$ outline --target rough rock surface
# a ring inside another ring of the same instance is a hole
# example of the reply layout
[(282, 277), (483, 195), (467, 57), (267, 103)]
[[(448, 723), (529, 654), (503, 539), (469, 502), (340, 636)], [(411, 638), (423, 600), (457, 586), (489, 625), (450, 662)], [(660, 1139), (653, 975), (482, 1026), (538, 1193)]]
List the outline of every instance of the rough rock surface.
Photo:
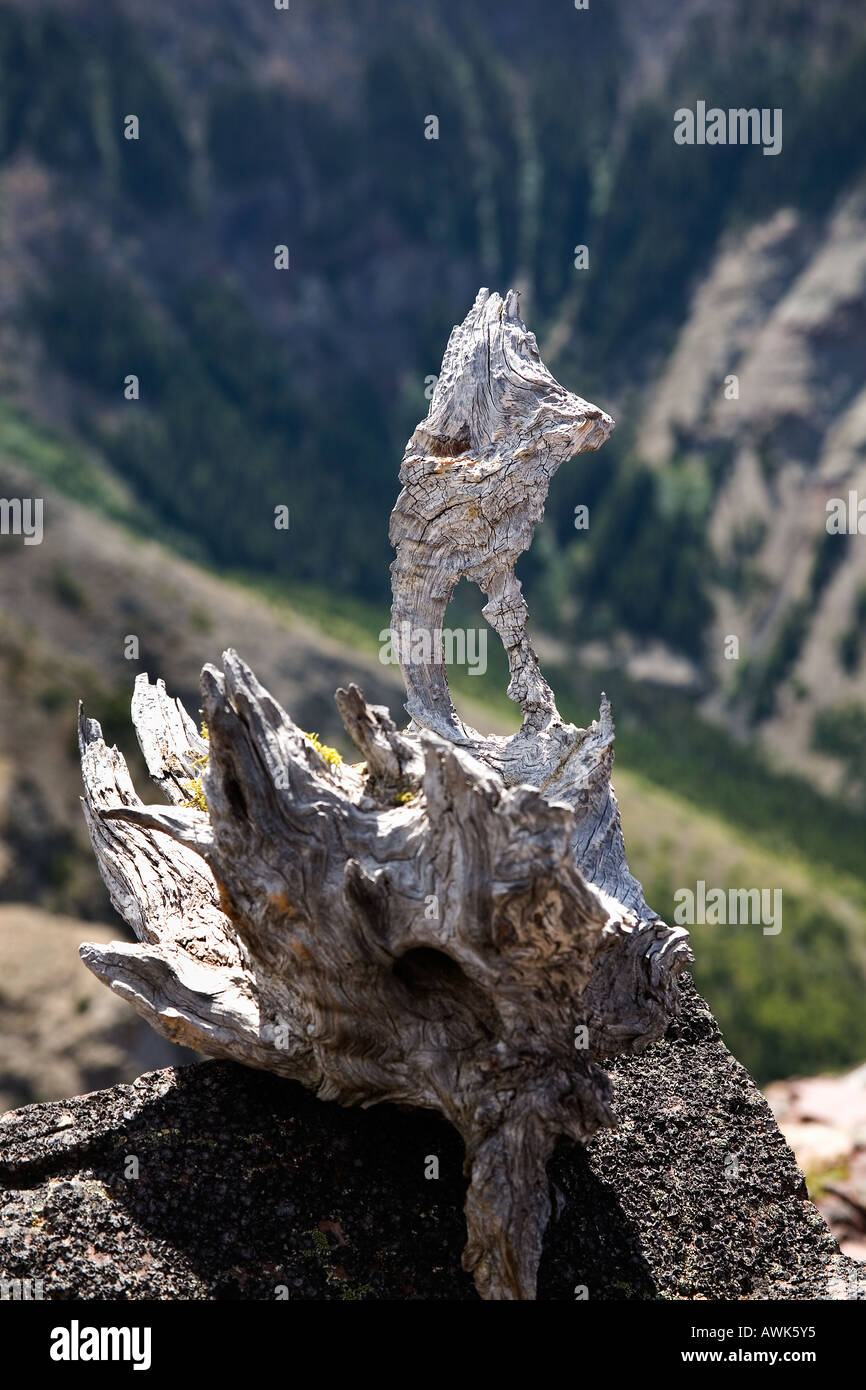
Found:
[[(363, 1112), (320, 1102), (294, 1082), (214, 1061), (146, 1074), (133, 1083), (64, 1102), (28, 1106), (0, 1120), (0, 1279), (42, 1278), (46, 1299), (475, 1299), (472, 1281), (459, 1267), (464, 1234), (461, 1142), (438, 1116), (381, 1106)], [(555, 1215), (546, 1234), (538, 1298), (571, 1300), (582, 1284), (590, 1299), (866, 1298), (866, 1267), (841, 1256), (822, 1218), (806, 1197), (803, 1179), (762, 1095), (725, 1048), (710, 1012), (685, 976), (682, 1014), (661, 1044), (611, 1065), (619, 1125), (581, 1146), (559, 1149), (549, 1165)], [(123, 1178), (130, 1154), (138, 1158), (139, 1178)], [(439, 1180), (424, 1178), (432, 1155), (439, 1159)]]

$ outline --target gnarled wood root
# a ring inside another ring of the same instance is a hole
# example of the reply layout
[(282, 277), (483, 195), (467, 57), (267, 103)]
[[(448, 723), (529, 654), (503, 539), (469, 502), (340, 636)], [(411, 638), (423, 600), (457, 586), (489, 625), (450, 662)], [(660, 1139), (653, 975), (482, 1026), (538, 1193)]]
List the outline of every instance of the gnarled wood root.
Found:
[[(159, 683), (138, 677), (133, 715), (148, 768), (169, 804), (145, 806), (136, 796), (121, 754), (105, 745), (98, 725), (81, 714), (80, 733), (87, 823), (111, 899), (138, 937), (138, 944), (82, 945), (84, 963), (164, 1035), (194, 1048), (297, 1079), (326, 1099), (362, 1105), (391, 1101), (441, 1110), (465, 1138), (469, 1184), (465, 1263), (484, 1298), (532, 1298), (548, 1206), (545, 1163), (559, 1135), (583, 1141), (612, 1120), (609, 1081), (599, 1061), (611, 1052), (636, 1050), (661, 1034), (675, 1005), (675, 977), (688, 958), (685, 933), (639, 913), (588, 880), (575, 856), (589, 818), (601, 827), (609, 866), (621, 841), (614, 801), (608, 825), (596, 814), (600, 795), (606, 795), (610, 725), (575, 731), (574, 777), (588, 797), (575, 808), (507, 779), (499, 769), (428, 730), (399, 734), (383, 709), (367, 706), (355, 686), (337, 694), (339, 709), (366, 762), (358, 767), (331, 766), (233, 652), (226, 652), (223, 673), (207, 666), (202, 673), (202, 708), (208, 743)], [(206, 748), (205, 811), (184, 804)], [(626, 884), (619, 865), (610, 882)]]
[[(399, 732), (384, 709), (367, 706), (356, 687), (337, 692), (337, 707), (365, 763), (350, 768), (327, 761), (232, 651), (201, 675), (207, 743), (160, 683), (137, 680), (132, 713), (150, 774), (169, 804), (145, 806), (139, 801), (120, 753), (106, 747), (96, 722), (80, 717), (85, 816), (112, 901), (138, 937), (138, 944), (82, 945), (84, 962), (166, 1037), (290, 1077), (343, 1104), (401, 1103), (441, 1110), (464, 1136), (468, 1176), (466, 1266), (484, 1298), (532, 1298), (549, 1205), (545, 1164), (559, 1136), (582, 1142), (613, 1119), (605, 1057), (639, 1050), (662, 1034), (677, 1003), (676, 976), (690, 958), (686, 932), (663, 923), (648, 908), (627, 866), (611, 774), (614, 726), (604, 697), (599, 721), (584, 730), (563, 723), (526, 634), (526, 607), (512, 569), (541, 516), (550, 476), (564, 459), (605, 442), (613, 420), (554, 381), (517, 314), (517, 299), (482, 292), (450, 341), (432, 406), (407, 445), (391, 527), (394, 545), (392, 624), (409, 695), (410, 730)], [(484, 738), (457, 720), (439, 652), (414, 662), (412, 633), (437, 641), (454, 584), (465, 574), (489, 595), (485, 613), (506, 644), (511, 675), (509, 693), (524, 706), (523, 726), (511, 739)], [(206, 761), (199, 807), (189, 795)], [(409, 651), (400, 649), (404, 622), (410, 630)]]

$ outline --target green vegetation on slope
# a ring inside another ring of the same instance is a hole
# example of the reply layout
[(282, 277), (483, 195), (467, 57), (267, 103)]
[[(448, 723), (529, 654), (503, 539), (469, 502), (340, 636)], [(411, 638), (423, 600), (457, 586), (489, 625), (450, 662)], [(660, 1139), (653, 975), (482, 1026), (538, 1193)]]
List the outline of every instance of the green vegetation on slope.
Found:
[[(785, 922), (779, 936), (765, 936), (759, 926), (695, 926), (696, 978), (707, 995), (736, 1054), (761, 1082), (787, 1073), (853, 1065), (866, 1051), (866, 1015), (861, 1007), (866, 987), (866, 819), (822, 796), (802, 779), (772, 771), (755, 748), (735, 744), (723, 731), (699, 721), (685, 699), (628, 682), (621, 674), (545, 664), (564, 716), (585, 724), (595, 715), (601, 688), (612, 697), (617, 725), (616, 777), (631, 865), (657, 912), (672, 917), (675, 891), (703, 879), (711, 887), (783, 889)], [(47, 482), (129, 524), (124, 502), (96, 460), (31, 426), (22, 417), (0, 410), (0, 447)], [(265, 600), (305, 618), (327, 638), (370, 658), (380, 651), (379, 633), (388, 626), (389, 609), (312, 586), (287, 586), (246, 573), (233, 576), (248, 592), (251, 605)], [(487, 671), (476, 676), (459, 667), (448, 672), (456, 704), (481, 728), (486, 716), (497, 729), (515, 728), (520, 714), (506, 698), (507, 665), (498, 637), (488, 630)], [(42, 685), (28, 685), (28, 700), (41, 706), (47, 720), (93, 684), (83, 667), (73, 682), (44, 674)], [(78, 883), (71, 841), (52, 848), (50, 902), (58, 910), (76, 910), (63, 896)], [(485, 629), (480, 592), (463, 583), (449, 611), (449, 626)], [(109, 734), (129, 750), (128, 695), (100, 693), (95, 703), (108, 714)], [(59, 571), (47, 600), (67, 606), (80, 603), (74, 576)], [(32, 666), (23, 647), (17, 661)]]
[[(23, 320), (73, 385), (80, 437), (99, 449), (156, 518), (217, 564), (387, 602), (387, 516), (398, 452), (425, 405), (423, 382), (438, 366), (456, 300), (467, 305), (478, 285), (529, 284), (532, 322), (541, 342), (564, 313), (570, 326), (555, 367), (561, 378), (595, 399), (641, 382), (675, 332), (692, 287), (727, 227), (763, 216), (795, 195), (821, 214), (863, 165), (865, 49), (789, 0), (776, 5), (772, 22), (735, 0), (691, 29), (653, 100), (632, 104), (622, 76), (630, 23), (621, 5), (602, 6), (577, 18), (550, 0), (533, 23), (514, 5), (491, 27), (489, 10), (471, 0), (460, 14), (436, 2), (431, 25), (404, 5), (395, 25), (359, 49), (347, 102), (272, 76), (238, 28), (226, 24), (217, 62), (203, 66), (187, 89), (177, 68), (162, 63), (148, 27), (108, 7), (0, 9), (0, 170), (25, 157), (43, 164), (57, 183), (60, 208), (87, 207), (44, 246), (44, 274), (23, 307)], [(700, 661), (707, 621), (706, 524), (718, 473), (695, 478), (696, 460), (682, 459), (660, 480), (615, 437), (598, 462), (557, 480), (548, 509), (552, 541), (525, 566), (527, 593), (543, 595), (549, 627), (568, 625), (575, 588), (593, 621), (657, 637)], [(723, 104), (766, 106), (768, 83), (787, 119), (785, 157), (766, 159), (754, 148), (718, 148), (712, 161), (672, 139), (672, 111), (698, 94)], [(766, 684), (789, 662), (798, 640), (796, 612), (782, 634)], [(291, 240), (292, 272), (281, 278), (272, 269), (273, 246)], [(572, 523), (576, 503), (592, 504), (592, 527), (577, 543)], [(291, 543), (272, 526), (279, 505), (292, 511)], [(123, 379), (132, 371), (140, 378), (141, 400), (123, 400)], [(141, 139), (121, 138), (127, 113), (140, 116)], [(591, 247), (590, 269), (574, 270), (574, 244)], [(388, 288), (374, 314), (368, 297), (386, 269)], [(363, 19), (344, 3), (336, 8), (347, 28)], [(439, 139), (422, 138), (431, 111), (439, 119)]]
[[(30, 277), (18, 327), (37, 338), (75, 401), (77, 446), (0, 406), (0, 449), (82, 502), (293, 603), (336, 639), (373, 651), (387, 619), (388, 518), (402, 443), (425, 409), (424, 378), (437, 370), (457, 302), (468, 305), (479, 284), (526, 283), (539, 342), (563, 322), (556, 375), (598, 401), (641, 385), (674, 338), (690, 293), (725, 232), (793, 202), (818, 220), (864, 167), (866, 46), (798, 0), (780, 0), (770, 16), (746, 0), (718, 6), (690, 30), (657, 95), (634, 104), (624, 85), (627, 12), (614, 2), (579, 15), (555, 1), (498, 7), (438, 3), (418, 18), (406, 2), (396, 28), (364, 33), (342, 101), (326, 82), (281, 81), (237, 28), (227, 25), (218, 61), (189, 74), (161, 62), (146, 27), (95, 1), (78, 7), (0, 7), (0, 175), (32, 160), (52, 182), (56, 233), (39, 243), (40, 278)], [(620, 674), (549, 670), (565, 713), (583, 723), (593, 715), (602, 683), (614, 699), (627, 837), (647, 805), (669, 838), (635, 835), (633, 863), (661, 911), (685, 874), (736, 886), (747, 870), (769, 888), (786, 875), (786, 926), (778, 938), (747, 929), (697, 933), (698, 975), (740, 1055), (762, 1075), (858, 1060), (864, 1049), (856, 1001), (862, 990), (864, 822), (697, 720), (686, 702), (628, 685)], [(570, 647), (618, 627), (664, 641), (699, 662), (709, 613), (706, 526), (728, 460), (679, 454), (661, 474), (644, 466), (621, 424), (608, 447), (555, 479), (544, 525), (520, 569), (533, 610)], [(766, 160), (757, 149), (716, 149), (712, 163), (672, 141), (672, 110), (703, 96), (722, 104), (784, 107), (786, 157)], [(794, 607), (755, 683), (755, 714), (767, 713), (802, 640), (803, 611)], [(455, 700), (489, 700), (498, 721), (506, 711), (503, 655), (491, 633), (486, 677), (454, 672)], [(816, 742), (863, 767), (857, 715), (841, 709), (815, 727)], [(74, 574), (55, 574), (52, 601), (71, 609), (80, 601)], [(478, 624), (478, 596), (459, 594), (450, 622)], [(290, 242), (293, 273), (274, 279), (273, 246)], [(47, 717), (69, 691), (47, 678), (39, 699)], [(120, 133), (127, 112), (137, 111), (147, 138), (124, 142)], [(363, 25), (362, 7), (338, 0), (341, 23)], [(816, 555), (811, 598), (826, 580), (828, 553)], [(574, 505), (590, 506), (590, 531), (574, 532)], [(590, 246), (590, 270), (574, 270), (574, 244)], [(123, 400), (126, 374), (140, 377), (141, 400)], [(861, 644), (852, 628), (843, 659), (856, 668)], [(290, 507), (290, 532), (274, 530), (274, 507)], [(422, 139), (429, 111), (440, 118), (440, 140)]]

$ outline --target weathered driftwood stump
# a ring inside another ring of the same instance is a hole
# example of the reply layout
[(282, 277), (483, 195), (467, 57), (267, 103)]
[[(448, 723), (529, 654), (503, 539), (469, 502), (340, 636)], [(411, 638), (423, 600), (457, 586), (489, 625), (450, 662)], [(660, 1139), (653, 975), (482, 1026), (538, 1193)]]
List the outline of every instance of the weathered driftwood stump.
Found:
[[(85, 815), (111, 900), (135, 932), (139, 944), (82, 945), (84, 963), (165, 1035), (192, 1047), (299, 1080), (325, 1098), (365, 1106), (386, 1101), (441, 1110), (464, 1136), (468, 1176), (466, 1266), (485, 1298), (532, 1298), (549, 1204), (546, 1162), (560, 1136), (581, 1142), (614, 1120), (604, 1058), (641, 1049), (662, 1035), (677, 1002), (675, 978), (690, 958), (686, 932), (659, 921), (627, 868), (617, 805), (610, 783), (614, 732), (607, 701), (588, 730), (563, 723), (525, 632), (526, 609), (512, 568), (541, 516), (549, 480), (559, 463), (606, 440), (613, 423), (603, 412), (563, 390), (549, 374), (516, 311), (516, 298), (481, 293), (466, 320), (453, 332), (431, 409), (407, 445), (391, 533), (395, 544), (393, 632), (403, 665), (412, 722), (403, 732), (353, 686), (336, 694), (340, 714), (364, 761), (353, 767), (337, 762), (300, 731), (234, 652), (223, 653), (223, 671), (206, 666), (200, 680), (206, 741), (187, 713), (144, 675), (137, 679), (131, 712), (148, 768), (167, 804), (142, 805), (118, 750), (105, 746), (98, 723), (80, 716)], [(485, 611), (509, 652), (511, 696), (524, 706), (523, 726), (512, 738), (486, 738), (462, 725), (453, 710), (437, 645), (446, 603), (462, 574), (478, 582), (490, 599)]]

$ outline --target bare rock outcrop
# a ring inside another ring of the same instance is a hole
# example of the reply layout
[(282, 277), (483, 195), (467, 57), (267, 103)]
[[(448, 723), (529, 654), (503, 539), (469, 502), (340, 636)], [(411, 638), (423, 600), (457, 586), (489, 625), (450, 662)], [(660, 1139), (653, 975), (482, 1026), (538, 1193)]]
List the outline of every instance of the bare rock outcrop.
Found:
[[(321, 1102), (299, 1084), (226, 1062), (210, 1061), (186, 1068), (148, 1073), (133, 1083), (62, 1102), (29, 1106), (0, 1119), (0, 1279), (41, 1281), (44, 1299), (393, 1300), (474, 1300), (478, 1295), (459, 1258), (465, 1240), (463, 1152), (458, 1133), (437, 1114), (385, 1105), (366, 1110)], [(840, 1255), (823, 1219), (806, 1196), (803, 1179), (763, 1097), (725, 1047), (710, 1013), (685, 975), (679, 982), (681, 1014), (662, 1042), (610, 1064), (618, 1122), (583, 1145), (559, 1145), (547, 1168), (553, 1217), (545, 1233), (538, 1277), (539, 1300), (866, 1299), (866, 1267)]]

